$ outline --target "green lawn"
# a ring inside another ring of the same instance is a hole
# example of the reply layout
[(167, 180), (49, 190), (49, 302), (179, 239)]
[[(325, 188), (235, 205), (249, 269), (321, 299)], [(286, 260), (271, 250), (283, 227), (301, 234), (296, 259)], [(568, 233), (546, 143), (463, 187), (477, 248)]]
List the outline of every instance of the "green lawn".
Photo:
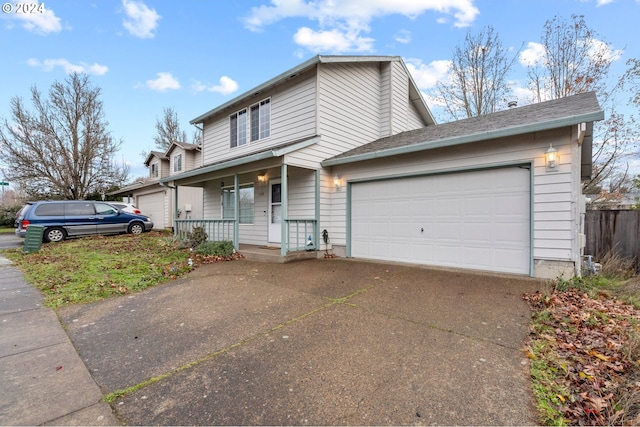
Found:
[(95, 236), (69, 240), (58, 243), (43, 244), (39, 252), (24, 254), (21, 248), (4, 251), (3, 255), (12, 260), (23, 272), (27, 281), (33, 284), (45, 294), (45, 304), (54, 308), (67, 304), (89, 302), (141, 290), (186, 274), (193, 267), (189, 266), (190, 251), (177, 243), (169, 233), (151, 232), (140, 235)]

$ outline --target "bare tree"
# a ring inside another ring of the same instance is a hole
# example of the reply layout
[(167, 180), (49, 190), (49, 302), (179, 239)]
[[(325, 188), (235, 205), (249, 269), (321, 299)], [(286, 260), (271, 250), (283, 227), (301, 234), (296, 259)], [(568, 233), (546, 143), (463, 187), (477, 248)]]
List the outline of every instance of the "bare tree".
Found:
[(587, 26), (583, 16), (572, 15), (570, 22), (557, 16), (545, 23), (541, 41), (543, 52), (538, 61), (529, 65), (528, 71), (530, 83), (536, 102), (550, 100), (590, 91), (596, 91), (600, 97), (606, 97), (608, 93), (606, 85), (610, 67), (615, 58), (615, 53), (610, 44), (601, 40), (597, 34)]
[(473, 117), (495, 112), (506, 106), (508, 96), (511, 90), (507, 77), (518, 55), (516, 51), (511, 59), (507, 55), (507, 50), (503, 47), (498, 34), (491, 26), (486, 26), (477, 34), (467, 33), (464, 44), (455, 48), (449, 74), (449, 80), (440, 82), (436, 87), (434, 96), (438, 102), (443, 104), (447, 113), (454, 119)]
[(187, 137), (186, 132), (181, 130), (177, 113), (171, 106), (163, 109), (163, 115), (162, 119), (156, 118), (156, 126), (157, 134), (153, 137), (156, 148), (164, 152), (175, 142), (183, 143), (187, 141)]
[(44, 198), (84, 199), (89, 194), (102, 192), (125, 181), (128, 174), (128, 167), (116, 164), (113, 159), (122, 142), (114, 140), (107, 129), (108, 123), (104, 118), (102, 103), (99, 98), (100, 88), (91, 86), (88, 75), (73, 73), (63, 82), (56, 82), (50, 87), (48, 99), (44, 99), (34, 85), (31, 90), (31, 100), (35, 111), (30, 111), (18, 96), (11, 99), (11, 122), (5, 118), (0, 129), (0, 145), (4, 152), (4, 160), (7, 166), (4, 171), (7, 178), (20, 183), (31, 197)]

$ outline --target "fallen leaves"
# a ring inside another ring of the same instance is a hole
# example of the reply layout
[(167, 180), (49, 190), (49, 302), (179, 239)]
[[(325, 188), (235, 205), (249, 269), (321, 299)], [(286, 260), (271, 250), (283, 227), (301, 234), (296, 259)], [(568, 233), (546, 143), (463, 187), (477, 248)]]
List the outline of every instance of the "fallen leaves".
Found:
[(635, 424), (640, 413), (640, 311), (632, 306), (600, 295), (594, 298), (574, 289), (561, 292), (556, 290), (551, 295), (538, 292), (523, 296), (534, 312), (534, 323), (529, 344), (525, 351), (528, 357), (538, 363), (542, 359), (546, 362), (548, 371), (553, 373), (553, 384), (543, 384), (550, 389), (565, 390), (566, 393), (552, 393), (555, 401), (546, 403), (564, 415), (565, 422), (576, 425), (590, 425)]

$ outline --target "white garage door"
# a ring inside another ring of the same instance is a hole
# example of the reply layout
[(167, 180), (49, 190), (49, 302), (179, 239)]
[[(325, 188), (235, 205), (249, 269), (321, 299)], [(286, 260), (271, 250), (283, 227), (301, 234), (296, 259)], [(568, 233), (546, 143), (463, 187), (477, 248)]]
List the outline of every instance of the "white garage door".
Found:
[(164, 192), (150, 194), (138, 196), (137, 207), (141, 210), (142, 214), (150, 217), (154, 224), (154, 229), (164, 229), (167, 225), (165, 219)]
[(351, 198), (351, 256), (356, 257), (501, 272), (530, 274), (530, 173), (527, 168), (511, 167), (505, 168), (397, 179), (352, 184)]

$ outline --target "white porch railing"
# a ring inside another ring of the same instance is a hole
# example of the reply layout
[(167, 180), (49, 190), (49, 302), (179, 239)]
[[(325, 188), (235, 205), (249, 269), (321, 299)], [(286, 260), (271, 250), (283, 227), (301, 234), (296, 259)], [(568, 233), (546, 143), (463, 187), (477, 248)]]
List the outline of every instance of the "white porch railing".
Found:
[(186, 219), (184, 220), (176, 220), (174, 233), (180, 240), (185, 240), (189, 238), (189, 234), (193, 232), (193, 227), (202, 227), (207, 235), (207, 240), (212, 241), (234, 241), (234, 226), (235, 220), (231, 219), (214, 220), (196, 219)]
[(316, 234), (316, 219), (285, 219), (287, 240), (286, 245), (287, 252), (294, 251), (311, 250), (315, 250), (319, 247), (317, 241), (318, 237)]
[[(235, 220), (231, 219), (215, 220), (197, 219), (176, 220), (174, 234), (180, 239), (185, 240), (189, 238), (189, 234), (193, 232), (193, 227), (202, 227), (208, 236), (206, 240), (213, 241), (234, 241), (234, 232)], [(318, 236), (316, 233), (316, 219), (285, 219), (286, 235), (287, 240), (285, 243), (286, 252), (309, 250), (315, 250), (319, 247)]]

